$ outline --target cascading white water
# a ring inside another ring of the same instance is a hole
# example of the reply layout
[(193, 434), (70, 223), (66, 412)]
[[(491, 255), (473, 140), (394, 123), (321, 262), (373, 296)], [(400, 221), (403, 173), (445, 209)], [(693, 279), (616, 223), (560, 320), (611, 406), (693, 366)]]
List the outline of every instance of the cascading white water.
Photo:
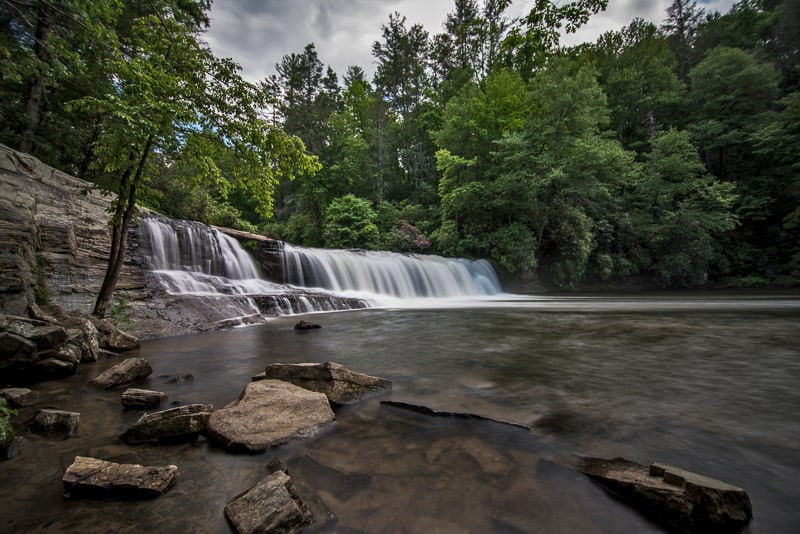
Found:
[(429, 306), (435, 301), (496, 295), (502, 291), (493, 268), (484, 260), (475, 261), (434, 256), (367, 251), (314, 249), (284, 245), (279, 252), (283, 265), (283, 279), (279, 283), (263, 279), (254, 261), (235, 239), (213, 228), (197, 222), (145, 217), (140, 224), (140, 247), (145, 264), (167, 294), (194, 299), (204, 315), (228, 318), (253, 318), (258, 316), (349, 309), (372, 305), (413, 306), (423, 298)]
[(141, 221), (141, 233), (145, 260), (149, 269), (155, 273), (167, 292), (173, 294), (211, 295), (220, 294), (271, 294), (281, 289), (278, 285), (261, 279), (258, 269), (252, 259), (236, 240), (204, 224), (191, 221), (164, 220), (148, 217)]
[(332, 294), (309, 292), (263, 279), (254, 261), (236, 240), (213, 228), (198, 222), (146, 217), (140, 223), (140, 246), (144, 263), (164, 291), (192, 307), (194, 314), (211, 323), (228, 324), (260, 322), (266, 316), (360, 308), (368, 306), (363, 300), (336, 296)]
[(317, 287), (332, 291), (346, 293), (352, 292), (377, 297), (391, 297), (402, 299), (471, 297), (497, 294), (502, 292), (495, 271), (487, 261), (446, 258), (440, 256), (403, 254), (389, 252), (317, 249), (296, 247), (285, 245), (283, 249), (284, 275), (287, 283), (305, 287)]

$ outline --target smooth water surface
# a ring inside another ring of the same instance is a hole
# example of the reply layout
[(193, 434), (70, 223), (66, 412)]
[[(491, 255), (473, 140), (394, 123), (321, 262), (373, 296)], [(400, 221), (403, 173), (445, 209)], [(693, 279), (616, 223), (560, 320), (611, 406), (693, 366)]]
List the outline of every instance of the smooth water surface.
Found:
[[(140, 414), (121, 410), (118, 391), (94, 391), (85, 384), (114, 360), (82, 366), (74, 378), (37, 385), (44, 405), (82, 412), (78, 435), (65, 441), (27, 435), (19, 457), (0, 464), (0, 532), (230, 532), (223, 515), (224, 504), (266, 476), (266, 466), (274, 456), (284, 460), (300, 492), (322, 520), (311, 532), (662, 532), (655, 526), (564, 465), (578, 454), (674, 464), (745, 488), (752, 499), (755, 517), (750, 533), (800, 533), (800, 301), (797, 297), (707, 296), (592, 298), (510, 298), (432, 309), (370, 310), (306, 316), (324, 328), (300, 333), (292, 328), (298, 317), (284, 317), (262, 326), (149, 342), (139, 351), (155, 369), (146, 387), (167, 392), (171, 401), (229, 403), (267, 363), (335, 360), (355, 370), (393, 380), (392, 393), (338, 410), (336, 427), (320, 437), (253, 456), (228, 454), (207, 441), (181, 445), (127, 446), (116, 438)], [(59, 479), (76, 454), (124, 462), (178, 465), (183, 475), (168, 493), (152, 502), (64, 501)], [(436, 409), (472, 413), (531, 426), (531, 430), (484, 420), (436, 418), (379, 404), (388, 399), (423, 404)], [(194, 378), (168, 383), (169, 378), (189, 374)]]

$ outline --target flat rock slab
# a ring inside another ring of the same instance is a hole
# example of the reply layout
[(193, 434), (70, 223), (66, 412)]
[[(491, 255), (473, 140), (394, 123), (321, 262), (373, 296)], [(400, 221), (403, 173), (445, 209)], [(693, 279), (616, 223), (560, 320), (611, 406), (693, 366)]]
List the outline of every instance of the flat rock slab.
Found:
[(313, 523), (313, 516), (310, 510), (297, 494), (288, 474), (283, 471), (276, 471), (236, 498), (224, 507), (224, 511), (228, 520), (238, 534), (274, 533), (291, 533), (296, 532)]
[(150, 499), (164, 494), (179, 476), (179, 470), (175, 465), (161, 466), (144, 466), (136, 464), (120, 464), (89, 457), (77, 456), (72, 464), (67, 469), (62, 478), (65, 493), (68, 498), (91, 497), (113, 497), (133, 499)]
[(212, 413), (208, 422), (208, 435), (232, 451), (256, 453), (287, 442), (312, 436), (331, 425), (336, 420), (326, 396), (283, 381), (275, 380), (262, 380), (249, 384), (238, 399), (225, 407)]
[(124, 407), (130, 409), (145, 409), (157, 407), (161, 402), (167, 398), (166, 393), (157, 391), (133, 388), (128, 388), (121, 394), (121, 402)]
[(743, 489), (712, 478), (678, 468), (661, 464), (653, 464), (649, 467), (620, 458), (609, 460), (594, 458), (582, 458), (576, 466), (577, 470), (591, 477), (615, 495), (631, 504), (645, 514), (682, 531), (695, 532), (738, 533), (752, 520), (752, 508), (748, 495)]
[(131, 427), (120, 437), (129, 444), (193, 441), (200, 433), (205, 431), (208, 425), (209, 418), (213, 410), (213, 404), (191, 404), (144, 415), (135, 425)]
[(143, 358), (129, 358), (110, 368), (93, 379), (89, 384), (106, 389), (131, 384), (146, 378), (152, 373), (152, 369), (148, 362)]
[(259, 379), (263, 378), (286, 381), (309, 390), (324, 393), (332, 403), (343, 405), (351, 404), (384, 392), (391, 389), (391, 381), (352, 371), (337, 362), (326, 362), (324, 363), (272, 364), (266, 367), (265, 372), (255, 378)]

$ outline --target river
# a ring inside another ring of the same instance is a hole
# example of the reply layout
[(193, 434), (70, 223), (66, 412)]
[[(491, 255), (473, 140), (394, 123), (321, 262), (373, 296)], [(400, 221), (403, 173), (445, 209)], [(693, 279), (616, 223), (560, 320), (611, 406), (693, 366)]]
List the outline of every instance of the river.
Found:
[[(78, 435), (63, 441), (26, 434), (19, 456), (0, 465), (0, 532), (230, 532), (222, 511), (225, 504), (264, 477), (271, 458), (283, 460), (300, 493), (316, 511), (329, 511), (310, 532), (559, 532), (570, 533), (663, 532), (656, 526), (566, 466), (577, 455), (624, 457), (641, 463), (662, 462), (701, 473), (747, 489), (754, 507), (750, 534), (800, 533), (800, 299), (797, 295), (691, 294), (600, 297), (500, 297), (442, 302), (435, 306), (376, 309), (301, 316), (324, 327), (303, 333), (292, 329), (299, 316), (278, 318), (264, 325), (146, 342), (139, 352), (155, 370), (145, 387), (166, 392), (171, 402), (228, 404), (268, 362), (338, 361), (351, 369), (393, 380), (392, 393), (336, 410), (337, 426), (319, 437), (256, 455), (230, 455), (204, 439), (183, 445), (127, 446), (117, 438), (139, 415), (122, 409), (118, 391), (95, 391), (86, 383), (116, 361), (109, 359), (82, 366), (73, 378), (37, 384), (43, 405), (81, 412)], [(90, 455), (122, 463), (177, 464), (182, 476), (165, 496), (142, 502), (64, 500), (60, 478), (75, 455)], [(530, 430), (487, 420), (432, 417), (380, 404), (381, 400), (409, 401), (441, 410), (467, 412), (531, 426)]]

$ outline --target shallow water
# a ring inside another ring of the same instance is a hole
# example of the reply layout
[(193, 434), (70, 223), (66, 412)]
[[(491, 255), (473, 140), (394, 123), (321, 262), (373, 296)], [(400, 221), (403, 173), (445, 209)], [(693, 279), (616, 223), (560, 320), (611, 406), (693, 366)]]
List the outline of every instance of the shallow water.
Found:
[[(111, 359), (83, 366), (73, 378), (38, 385), (43, 405), (82, 412), (78, 435), (64, 441), (27, 435), (18, 458), (0, 464), (0, 532), (229, 532), (222, 510), (227, 502), (265, 476), (269, 460), (279, 456), (287, 465), (300, 492), (322, 519), (310, 532), (661, 532), (658, 528), (564, 465), (576, 454), (673, 464), (746, 488), (755, 508), (750, 533), (800, 532), (800, 366), (800, 297), (688, 295), (629, 298), (502, 298), (489, 301), (438, 302), (436, 309), (389, 309), (314, 315), (308, 319), (324, 325), (320, 330), (298, 332), (291, 329), (298, 317), (281, 318), (263, 326), (147, 342), (140, 351), (155, 369), (146, 387), (167, 392), (170, 401), (229, 403), (267, 363), (335, 360), (355, 370), (393, 380), (392, 393), (338, 410), (336, 427), (320, 437), (253, 456), (228, 454), (203, 439), (188, 445), (129, 446), (116, 439), (140, 414), (121, 410), (118, 392), (92, 391), (85, 383), (115, 362)], [(120, 462), (178, 465), (183, 475), (168, 493), (152, 502), (64, 501), (60, 479), (75, 455), (89, 455)], [(483, 420), (435, 418), (379, 404), (387, 399), (420, 403), (437, 409), (473, 413), (532, 426), (531, 431)], [(167, 384), (168, 378), (189, 373), (194, 378)]]

